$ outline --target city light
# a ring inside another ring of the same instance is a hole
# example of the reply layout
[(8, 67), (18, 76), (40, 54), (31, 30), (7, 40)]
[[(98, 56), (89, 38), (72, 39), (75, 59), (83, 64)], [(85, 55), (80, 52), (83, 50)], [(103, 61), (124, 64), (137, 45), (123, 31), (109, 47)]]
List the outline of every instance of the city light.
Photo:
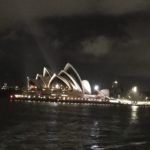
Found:
[(134, 93), (137, 93), (138, 88), (136, 87), (138, 86), (134, 86), (132, 89), (133, 94)]
[(118, 84), (118, 81), (116, 80), (113, 82), (116, 84)]
[(59, 89), (59, 85), (57, 84), (55, 85), (56, 89)]
[(95, 91), (99, 91), (99, 85), (95, 85), (94, 88)]

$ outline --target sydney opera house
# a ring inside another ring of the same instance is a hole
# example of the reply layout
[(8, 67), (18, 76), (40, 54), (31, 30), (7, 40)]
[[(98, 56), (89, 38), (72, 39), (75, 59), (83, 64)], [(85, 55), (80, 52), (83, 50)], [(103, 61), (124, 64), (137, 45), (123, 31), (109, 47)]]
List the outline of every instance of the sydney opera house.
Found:
[(31, 78), (27, 77), (27, 88), (26, 92), (31, 93), (37, 94), (41, 94), (55, 96), (70, 96), (83, 97), (86, 95), (91, 95), (91, 88), (90, 83), (86, 80), (82, 80), (75, 68), (71, 65), (72, 64), (67, 63), (63, 70), (62, 70), (57, 74), (54, 73), (50, 70), (45, 67), (43, 69), (43, 73), (41, 74), (37, 74), (35, 78), (36, 79), (29, 79)]

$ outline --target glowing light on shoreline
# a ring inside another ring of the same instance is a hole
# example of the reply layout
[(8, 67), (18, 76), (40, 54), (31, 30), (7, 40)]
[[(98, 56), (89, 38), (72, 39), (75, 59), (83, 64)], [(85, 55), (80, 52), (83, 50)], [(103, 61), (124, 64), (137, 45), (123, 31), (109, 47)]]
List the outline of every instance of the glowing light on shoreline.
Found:
[(116, 84), (118, 84), (118, 81), (116, 80), (113, 82)]
[(132, 89), (133, 94), (134, 93), (137, 93), (138, 88), (136, 87), (138, 86), (134, 86)]
[(95, 85), (94, 88), (95, 91), (99, 91), (99, 85)]

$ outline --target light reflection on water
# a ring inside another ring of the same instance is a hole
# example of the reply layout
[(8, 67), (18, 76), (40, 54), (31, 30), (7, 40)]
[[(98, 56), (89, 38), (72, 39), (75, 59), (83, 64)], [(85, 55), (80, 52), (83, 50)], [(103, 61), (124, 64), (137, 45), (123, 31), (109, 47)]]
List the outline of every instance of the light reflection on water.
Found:
[(47, 150), (51, 149), (62, 150), (108, 150), (112, 149), (123, 150), (134, 149), (145, 150), (150, 148), (150, 118), (150, 108), (142, 108), (135, 106), (118, 106), (98, 105), (100, 106), (86, 105), (60, 104), (56, 103), (22, 103), (18, 102), (16, 103), (12, 103), (4, 107), (0, 107), (0, 149), (13, 150), (19, 149), (20, 150), (29, 149), (38, 150), (42, 149)]
[(137, 114), (139, 106), (133, 105), (131, 107), (131, 123), (136, 123), (136, 122), (138, 119), (138, 115)]

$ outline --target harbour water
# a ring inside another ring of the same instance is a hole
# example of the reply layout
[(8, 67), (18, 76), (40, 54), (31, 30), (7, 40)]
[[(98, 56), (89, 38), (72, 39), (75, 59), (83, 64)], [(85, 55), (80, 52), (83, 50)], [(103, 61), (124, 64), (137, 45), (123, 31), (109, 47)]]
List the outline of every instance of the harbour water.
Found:
[(0, 107), (0, 150), (67, 150), (150, 150), (150, 107), (124, 106), (99, 105), (77, 104), (64, 104), (39, 102), (9, 102), (1, 98)]

